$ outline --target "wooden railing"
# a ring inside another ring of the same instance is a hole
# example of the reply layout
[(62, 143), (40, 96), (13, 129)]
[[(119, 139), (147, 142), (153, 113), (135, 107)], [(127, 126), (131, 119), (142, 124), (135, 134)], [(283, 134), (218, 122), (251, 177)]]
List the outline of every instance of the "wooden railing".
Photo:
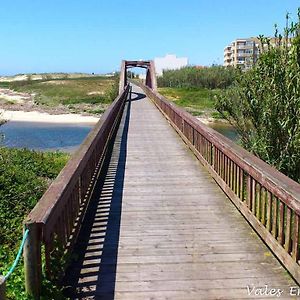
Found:
[(300, 282), (299, 249), (300, 241), (299, 236), (300, 196), (300, 185), (258, 158), (214, 130), (208, 127), (186, 112), (180, 109), (160, 95), (142, 84), (138, 84), (161, 111), (198, 158), (207, 168), (215, 180), (273, 252), (292, 275), (299, 284)]
[(128, 85), (106, 111), (75, 154), (71, 158), (67, 164), (31, 212), (25, 222), (25, 228), (29, 229), (29, 233), (24, 250), (25, 276), (27, 292), (35, 298), (39, 298), (41, 287), (42, 257), (41, 252), (41, 246), (44, 245), (46, 269), (48, 276), (52, 276), (52, 260), (70, 251), (75, 240), (87, 205), (97, 177), (106, 153), (107, 146), (119, 123), (130, 88)]

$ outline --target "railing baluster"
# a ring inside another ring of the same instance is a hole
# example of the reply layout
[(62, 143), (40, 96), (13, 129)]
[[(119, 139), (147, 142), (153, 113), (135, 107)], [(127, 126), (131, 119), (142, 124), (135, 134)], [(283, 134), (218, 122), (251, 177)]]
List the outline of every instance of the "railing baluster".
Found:
[(271, 232), (272, 226), (272, 196), (270, 192), (268, 190), (267, 193), (267, 223), (266, 227), (269, 232)]
[(298, 262), (299, 254), (299, 217), (295, 212), (294, 217), (293, 234), (293, 245), (292, 256), (294, 261)]
[(214, 171), (216, 171), (219, 175), (218, 166), (218, 150), (215, 146), (213, 149), (214, 158), (213, 159), (213, 167)]
[(239, 169), (237, 165), (235, 163), (234, 166), (234, 190), (235, 194), (239, 197)]
[(259, 221), (261, 218), (261, 188), (260, 184), (256, 182), (255, 190), (256, 198), (256, 214), (255, 214)]
[(292, 216), (292, 212), (290, 208), (288, 207), (286, 207), (286, 218), (285, 235), (285, 249), (289, 254), (291, 250), (291, 230)]
[(252, 179), (250, 175), (248, 173), (247, 178), (247, 205), (250, 211), (252, 206), (252, 200), (251, 202), (252, 196)]
[(232, 162), (230, 158), (228, 161), (228, 184), (231, 190), (232, 190), (232, 181), (233, 177), (232, 168)]
[(256, 188), (256, 181), (253, 179), (252, 178), (251, 191), (252, 200), (251, 198), (252, 205), (251, 203), (252, 211), (252, 212), (255, 216), (256, 214), (256, 195), (257, 197)]
[(225, 182), (225, 156), (223, 152), (219, 153), (221, 154), (221, 177)]
[(278, 241), (282, 246), (284, 242), (284, 205), (279, 199), (279, 218), (278, 235)]
[(227, 170), (227, 157), (224, 153), (223, 161), (224, 171), (224, 180), (227, 184), (227, 173), (228, 175)]
[(235, 168), (236, 166), (232, 160), (231, 161), (231, 175), (232, 173), (231, 180), (231, 189), (232, 189), (235, 194), (236, 192), (236, 168)]
[(239, 190), (239, 198), (243, 201), (245, 201), (244, 196), (244, 174), (243, 169), (239, 167), (239, 172), (240, 176), (239, 183), (240, 183)]
[(273, 238), (277, 238), (277, 232), (278, 216), (278, 203), (277, 198), (272, 195), (272, 205), (273, 209), (272, 218), (272, 235), (275, 237)]
[(266, 223), (266, 191), (264, 187), (262, 187), (261, 190), (261, 222), (265, 227)]

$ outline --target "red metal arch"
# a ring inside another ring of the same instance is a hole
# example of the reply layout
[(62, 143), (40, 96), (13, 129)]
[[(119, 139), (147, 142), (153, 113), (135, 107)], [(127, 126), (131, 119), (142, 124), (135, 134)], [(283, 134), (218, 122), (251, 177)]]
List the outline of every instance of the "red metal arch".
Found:
[(127, 83), (127, 78), (126, 73), (127, 75), (127, 69), (133, 67), (138, 67), (147, 69), (146, 74), (146, 86), (150, 87), (151, 89), (156, 91), (157, 89), (157, 84), (155, 70), (154, 61), (151, 60), (147, 61), (131, 61), (123, 60), (121, 66), (120, 78), (119, 89), (119, 93), (122, 93)]

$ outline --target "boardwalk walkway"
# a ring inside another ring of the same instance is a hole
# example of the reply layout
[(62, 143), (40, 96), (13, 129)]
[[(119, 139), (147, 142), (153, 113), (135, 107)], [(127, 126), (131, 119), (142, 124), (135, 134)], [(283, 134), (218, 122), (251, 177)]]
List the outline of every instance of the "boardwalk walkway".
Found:
[(285, 290), (280, 299), (290, 299), (288, 287), (296, 285), (286, 272), (186, 146), (152, 102), (147, 99), (138, 88), (134, 87), (131, 101), (127, 103), (112, 151), (112, 155), (107, 161), (107, 168), (100, 176), (76, 248), (74, 262), (67, 271), (66, 286), (70, 286), (66, 293), (73, 299), (206, 299), (269, 299), (271, 297), (248, 295), (247, 287), (263, 287), (267, 283), (269, 288), (279, 288)]

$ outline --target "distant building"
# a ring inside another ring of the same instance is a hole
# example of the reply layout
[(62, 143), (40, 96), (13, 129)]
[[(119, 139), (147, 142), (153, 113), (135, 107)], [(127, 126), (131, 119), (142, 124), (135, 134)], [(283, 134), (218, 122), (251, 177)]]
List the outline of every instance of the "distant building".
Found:
[(259, 55), (259, 42), (258, 38), (252, 38), (237, 39), (229, 45), (224, 48), (224, 66), (232, 66), (236, 67), (238, 66), (242, 69), (249, 69), (256, 62)]
[[(256, 37), (251, 37), (249, 38), (240, 38), (235, 40), (230, 44), (224, 48), (224, 66), (230, 66), (239, 67), (242, 69), (246, 70), (252, 67), (256, 62), (262, 50), (263, 49), (267, 49), (267, 44), (262, 45), (260, 40)], [(268, 39), (271, 46), (279, 45), (279, 40), (274, 37), (268, 38)], [(290, 47), (292, 38), (289, 38), (287, 42), (287, 46)], [(284, 41), (282, 41), (280, 45), (284, 45)]]
[(188, 65), (188, 58), (184, 57), (179, 58), (174, 55), (170, 55), (168, 54), (164, 57), (158, 57), (154, 59), (155, 65), (156, 73), (158, 76), (162, 76), (163, 72), (163, 70), (172, 70), (179, 69)]

